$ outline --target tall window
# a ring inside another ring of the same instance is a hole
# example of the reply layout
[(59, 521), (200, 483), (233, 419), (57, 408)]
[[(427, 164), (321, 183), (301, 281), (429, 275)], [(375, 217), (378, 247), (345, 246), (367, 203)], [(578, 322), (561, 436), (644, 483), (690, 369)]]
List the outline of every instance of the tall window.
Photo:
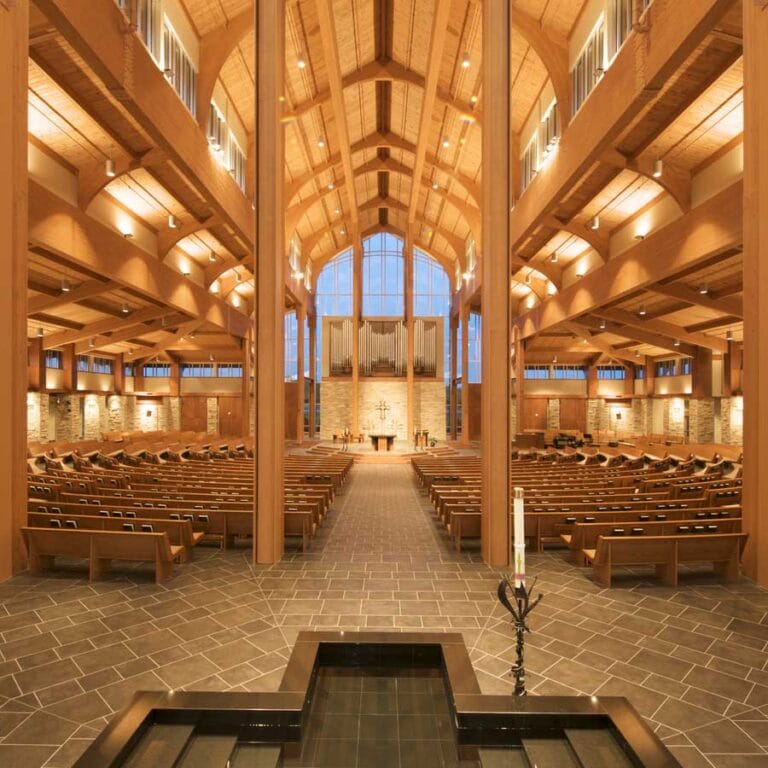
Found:
[(383, 317), (403, 316), (405, 311), (404, 300), (404, 271), (403, 240), (389, 233), (378, 233), (368, 238), (363, 242), (362, 306), (362, 315), (372, 317)]
[(482, 357), (482, 319), (479, 313), (471, 312), (469, 316), (468, 325), (468, 371), (467, 379), (468, 383), (481, 383)]
[(284, 367), (284, 374), (285, 381), (296, 381), (298, 377), (297, 333), (298, 329), (297, 317), (295, 311), (287, 312), (284, 319), (284, 334), (285, 344)]
[(608, 7), (608, 23), (607, 27), (608, 43), (608, 57), (611, 61), (618, 52), (629, 35), (632, 29), (632, 10), (633, 0), (609, 0)]
[(604, 47), (605, 23), (602, 15), (598, 23), (590, 35), (571, 73), (573, 114), (577, 112), (604, 72), (605, 66), (605, 52)]
[(443, 268), (431, 257), (418, 249), (414, 249), (413, 280), (414, 316), (443, 317), (443, 367), (446, 390), (446, 429), (450, 430), (450, 389), (451, 349), (450, 318), (451, 293), (450, 278)]
[(160, 0), (143, 0), (138, 7), (138, 31), (144, 43), (155, 61), (159, 61), (160, 57), (161, 21), (161, 5)]
[(46, 368), (55, 369), (63, 369), (63, 353), (58, 350), (47, 350), (45, 353), (45, 364)]
[(626, 370), (623, 366), (617, 365), (597, 365), (597, 379), (602, 380), (622, 380), (626, 379)]
[[(319, 426), (319, 383), (322, 377), (322, 318), (327, 316), (340, 317), (351, 317), (353, 309), (353, 258), (352, 249), (342, 252), (326, 263), (318, 275), (315, 293), (316, 321), (316, 363), (315, 378), (318, 389), (316, 421)], [(305, 360), (309, 361), (309, 355), (305, 352)]]
[(193, 116), (196, 112), (197, 73), (175, 31), (168, 21), (164, 18), (163, 27), (163, 53), (162, 57), (164, 72), (174, 89)]

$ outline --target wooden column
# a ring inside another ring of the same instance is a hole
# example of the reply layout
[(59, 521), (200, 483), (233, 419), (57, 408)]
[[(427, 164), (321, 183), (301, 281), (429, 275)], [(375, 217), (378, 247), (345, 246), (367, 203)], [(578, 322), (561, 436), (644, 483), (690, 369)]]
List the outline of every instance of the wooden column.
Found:
[(317, 371), (316, 335), (317, 321), (317, 316), (313, 314), (308, 316), (309, 328), (309, 347), (310, 383), (311, 383), (309, 395), (309, 438), (314, 439), (316, 431), (316, 401), (317, 385), (316, 381)]
[(415, 428), (414, 405), (415, 388), (414, 383), (414, 319), (413, 284), (414, 254), (412, 234), (410, 226), (407, 226), (404, 244), (404, 292), (405, 314), (407, 341), (407, 395), (406, 399), (407, 405), (406, 429), (409, 440), (413, 437)]
[(121, 353), (114, 358), (113, 367), (113, 377), (114, 383), (113, 388), (115, 394), (122, 395), (125, 389), (125, 366), (124, 355)]
[(0, 76), (3, 86), (0, 96), (0, 244), (0, 287), (3, 297), (0, 307), (0, 358), (4, 373), (0, 378), (0, 413), (4, 427), (4, 438), (0, 442), (0, 464), (3, 468), (0, 478), (0, 581), (25, 568), (26, 556), (19, 530), (26, 518), (26, 396), (27, 338), (26, 334), (27, 294), (27, 118), (28, 26), (29, 0), (18, 0), (11, 8), (0, 2)]
[(302, 444), (304, 437), (304, 417), (305, 395), (305, 379), (304, 370), (305, 366), (304, 353), (304, 332), (306, 320), (306, 310), (303, 304), (299, 304), (296, 308), (297, 328), (297, 401), (296, 424), (296, 440), (298, 444)]
[(452, 314), (449, 318), (450, 330), (450, 350), (451, 350), (450, 363), (450, 435), (455, 441), (457, 437), (457, 392), (456, 383), (458, 363), (457, 359), (458, 353), (458, 318)]
[(65, 392), (73, 393), (77, 391), (77, 365), (75, 349), (75, 344), (67, 344), (62, 349), (62, 360), (63, 384)]
[[(350, 431), (355, 435), (360, 433), (359, 421), (359, 332), (362, 309), (362, 242), (359, 233), (355, 232), (353, 239), (353, 298), (352, 331), (353, 335), (352, 344), (352, 380), (350, 402)], [(348, 426), (344, 424), (341, 429)]]
[(248, 437), (252, 432), (250, 401), (251, 397), (252, 354), (251, 355), (252, 333), (250, 330), (246, 337), (242, 339), (242, 356), (241, 361), (242, 367), (241, 390), (241, 397), (242, 403), (241, 412), (242, 424), (241, 431), (243, 437)]
[(768, 5), (746, 0), (743, 4), (744, 22), (744, 243), (743, 267), (744, 276), (744, 441), (743, 528), (749, 535), (743, 561), (744, 571), (760, 585), (768, 587), (768, 517), (763, 509), (768, 495), (768, 473), (764, 470), (768, 463), (768, 334), (765, 330), (768, 326), (768, 135), (765, 128), (768, 122), (768, 49)]
[(645, 361), (645, 389), (644, 389), (646, 398), (649, 398), (653, 396), (655, 392), (655, 361), (652, 357), (646, 356)]
[[(517, 337), (514, 342), (515, 350), (515, 371), (516, 375), (515, 384), (516, 406), (516, 418), (517, 432), (522, 434), (524, 427), (525, 401), (525, 341)], [(511, 435), (511, 439), (515, 439), (516, 435)]]
[(45, 351), (43, 350), (42, 337), (35, 337), (28, 340), (28, 387), (30, 391), (41, 391), (45, 389), (46, 385)]
[(286, 10), (284, 0), (260, 0), (255, 3), (256, 25), (256, 160), (255, 165), (257, 200), (255, 215), (256, 232), (255, 359), (255, 480), (254, 561), (261, 563), (275, 562), (282, 556), (284, 546), (283, 501), (284, 409), (284, 288), (283, 269), (285, 260), (283, 179), (284, 173), (284, 157), (281, 97), (284, 93), (284, 23)]
[(178, 361), (173, 360), (170, 364), (169, 393), (170, 397), (178, 397), (180, 394), (180, 366)]
[(461, 357), (462, 361), (461, 374), (462, 387), (461, 400), (461, 444), (466, 445), (470, 444), (470, 416), (468, 383), (469, 377), (468, 373), (469, 363), (469, 343), (468, 339), (469, 335), (468, 325), (469, 315), (469, 305), (462, 303), (460, 307), (459, 317), (459, 321), (461, 325)]
[(742, 390), (742, 363), (743, 351), (742, 347), (739, 343), (732, 341), (728, 341), (728, 352), (724, 355), (723, 362), (723, 396), (729, 397), (735, 395), (740, 394)]
[(692, 380), (692, 398), (711, 398), (713, 390), (712, 381), (713, 355), (711, 350), (696, 346), (695, 355), (693, 359)]
[(511, 310), (510, 299), (510, 211), (512, 200), (512, 135), (510, 115), (511, 5), (508, 0), (484, 0), (483, 5), (483, 94), (487, 102), (485, 106), (482, 141), (482, 232), (483, 254), (482, 262), (483, 286), (481, 435), (483, 498), (482, 504), (481, 547), (483, 560), (490, 565), (505, 566), (509, 561), (510, 468), (509, 463), (510, 441), (510, 373)]

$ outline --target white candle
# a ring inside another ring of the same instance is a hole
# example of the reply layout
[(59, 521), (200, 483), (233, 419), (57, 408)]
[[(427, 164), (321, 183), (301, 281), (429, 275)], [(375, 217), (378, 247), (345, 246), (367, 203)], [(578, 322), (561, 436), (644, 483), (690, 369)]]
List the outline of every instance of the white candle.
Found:
[(524, 488), (515, 486), (514, 490), (513, 509), (513, 549), (514, 563), (513, 561), (515, 587), (517, 588), (525, 585), (525, 540), (524, 517)]

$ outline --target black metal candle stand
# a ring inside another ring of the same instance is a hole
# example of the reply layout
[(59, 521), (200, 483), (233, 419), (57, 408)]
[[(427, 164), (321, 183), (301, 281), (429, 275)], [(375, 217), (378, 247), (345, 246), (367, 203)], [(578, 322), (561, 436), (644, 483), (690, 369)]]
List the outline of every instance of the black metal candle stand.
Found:
[(536, 583), (536, 578), (528, 589), (524, 584), (516, 588), (510, 581), (506, 575), (498, 585), (497, 594), (500, 602), (512, 616), (515, 628), (516, 642), (516, 661), (512, 666), (511, 670), (515, 679), (514, 696), (526, 696), (524, 654), (525, 632), (531, 632), (527, 622), (528, 615), (538, 604), (544, 595), (540, 594), (532, 601), (531, 597)]

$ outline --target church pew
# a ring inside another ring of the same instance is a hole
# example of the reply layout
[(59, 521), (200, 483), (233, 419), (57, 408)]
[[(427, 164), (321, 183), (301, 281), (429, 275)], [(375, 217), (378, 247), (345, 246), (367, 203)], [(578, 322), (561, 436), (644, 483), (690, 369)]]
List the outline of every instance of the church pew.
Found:
[(738, 581), (741, 556), (749, 534), (742, 533), (722, 533), (678, 534), (669, 536), (627, 537), (600, 536), (596, 548), (583, 550), (585, 561), (592, 565), (594, 578), (602, 587), (611, 588), (613, 566), (654, 565), (657, 576), (667, 585), (676, 587), (678, 583), (678, 565), (685, 563), (695, 563), (712, 562), (715, 574), (730, 583)]
[(56, 557), (64, 556), (88, 559), (90, 580), (96, 580), (107, 571), (111, 560), (150, 562), (155, 564), (155, 579), (158, 584), (171, 575), (174, 561), (183, 554), (183, 547), (172, 545), (166, 532), (153, 533), (64, 528), (60, 529), (23, 526), (21, 531), (29, 556), (29, 568), (32, 573), (38, 574), (54, 566)]

